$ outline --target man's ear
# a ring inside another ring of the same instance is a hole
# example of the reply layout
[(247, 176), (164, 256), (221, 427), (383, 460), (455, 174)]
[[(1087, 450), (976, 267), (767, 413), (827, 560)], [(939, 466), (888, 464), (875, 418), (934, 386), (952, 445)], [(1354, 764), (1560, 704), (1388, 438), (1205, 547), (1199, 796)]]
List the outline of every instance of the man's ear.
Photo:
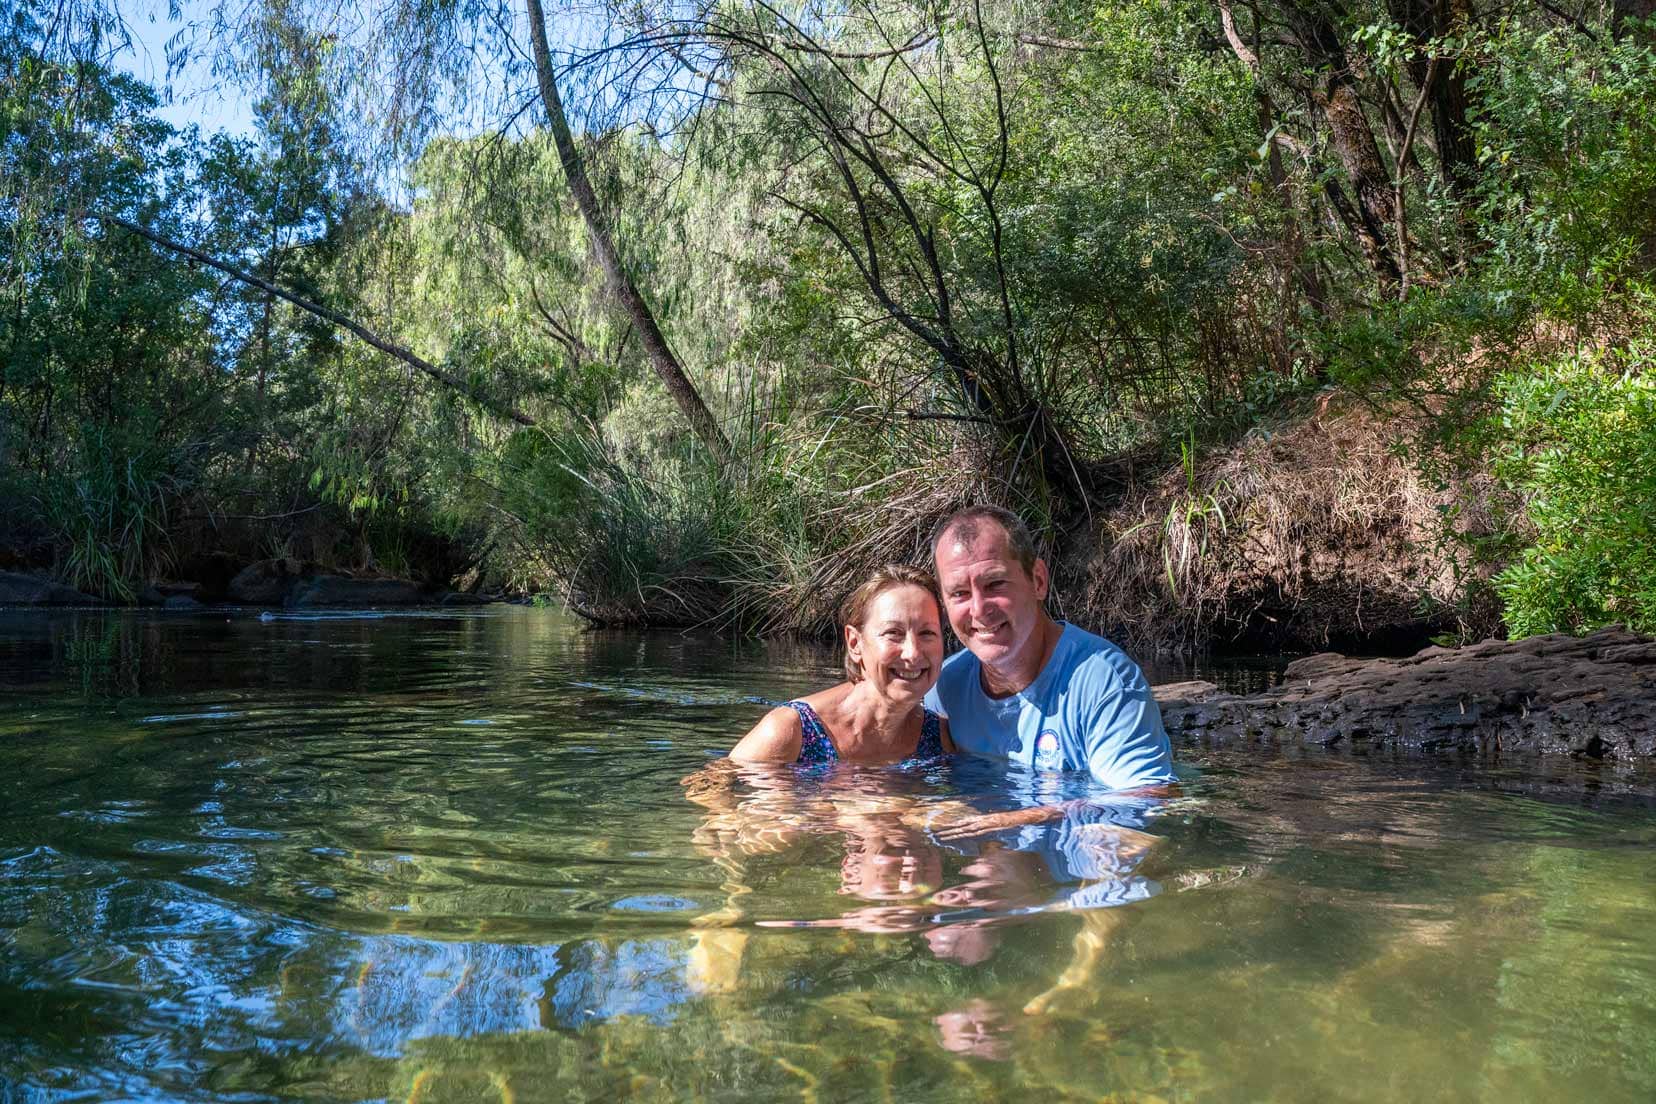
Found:
[(1031, 573), (1034, 583), (1037, 600), (1044, 602), (1048, 594), (1050, 583), (1050, 575), (1044, 559), (1037, 557)]

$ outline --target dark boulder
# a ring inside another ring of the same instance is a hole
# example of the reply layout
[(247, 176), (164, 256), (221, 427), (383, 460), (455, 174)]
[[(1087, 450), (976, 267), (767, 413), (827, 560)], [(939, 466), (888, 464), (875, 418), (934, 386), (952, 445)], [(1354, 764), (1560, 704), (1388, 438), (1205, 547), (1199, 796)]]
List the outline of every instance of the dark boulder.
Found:
[(228, 589), (230, 600), (239, 604), (296, 609), (399, 607), (435, 603), (437, 598), (412, 581), (389, 578), (359, 578), (318, 572), (314, 566), (291, 559), (279, 558), (250, 565), (232, 580)]
[(200, 606), (197, 596), (201, 588), (199, 583), (187, 582), (155, 581), (147, 585), (137, 593), (136, 600), (140, 605), (161, 606), (169, 608), (186, 608), (171, 605), (171, 599), (182, 597), (187, 598)]
[(230, 601), (229, 591), (232, 581), (249, 565), (247, 559), (234, 553), (219, 550), (187, 552), (175, 561), (172, 570), (175, 578), (189, 580), (197, 587), (190, 595), (205, 603)]
[(407, 606), (431, 603), (433, 599), (412, 582), (398, 579), (359, 579), (334, 575), (319, 575), (299, 581), (288, 593), (285, 604), (289, 608), (304, 609), (327, 608), (350, 608)]
[(1170, 734), (1213, 744), (1248, 742), (1334, 745), (1344, 743), (1490, 754), (1501, 752), (1560, 753), (1632, 763), (1656, 760), (1656, 640), (1614, 626), (1581, 638), (1560, 634), (1509, 642), (1493, 640), (1455, 649), (1432, 647), (1404, 659), (1363, 660), (1326, 652), (1291, 663), (1278, 687), (1248, 696), (1231, 695), (1204, 681), (1169, 684), (1154, 689)]
[(0, 606), (15, 605), (33, 606), (48, 605), (101, 605), (100, 599), (40, 576), (0, 570)]
[(278, 607), (284, 605), (290, 593), (307, 574), (304, 565), (296, 560), (284, 557), (256, 562), (241, 570), (228, 584), (226, 595), (229, 602), (245, 605)]

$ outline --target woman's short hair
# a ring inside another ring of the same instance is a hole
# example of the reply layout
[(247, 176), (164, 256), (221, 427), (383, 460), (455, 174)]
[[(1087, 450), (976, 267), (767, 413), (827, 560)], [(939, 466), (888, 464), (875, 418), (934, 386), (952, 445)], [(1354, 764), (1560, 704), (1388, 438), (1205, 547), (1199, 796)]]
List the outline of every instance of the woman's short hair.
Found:
[[(854, 626), (860, 630), (865, 622), (869, 608), (878, 596), (888, 590), (901, 586), (916, 586), (926, 591), (937, 605), (941, 624), (942, 609), (934, 576), (924, 569), (906, 565), (888, 564), (873, 572), (842, 604), (839, 619), (841, 626)], [(853, 659), (847, 645), (842, 663), (847, 680), (853, 682), (861, 681), (863, 674), (860, 664)]]

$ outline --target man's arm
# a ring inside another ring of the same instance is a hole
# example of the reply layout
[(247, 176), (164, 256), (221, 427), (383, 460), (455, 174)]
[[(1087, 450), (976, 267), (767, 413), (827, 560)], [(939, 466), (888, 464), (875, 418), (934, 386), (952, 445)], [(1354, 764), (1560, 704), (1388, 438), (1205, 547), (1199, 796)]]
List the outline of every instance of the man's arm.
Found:
[(1085, 703), (1078, 713), (1086, 719), (1083, 736), (1087, 768), (1096, 782), (1116, 792), (1175, 783), (1170, 744), (1164, 729), (1160, 712), (1142, 672), (1123, 655), (1117, 663), (1104, 656), (1097, 657), (1098, 669), (1089, 673), (1087, 689), (1095, 697), (1089, 708)]
[(986, 814), (972, 815), (931, 828), (932, 837), (943, 843), (955, 842), (1010, 829), (1060, 820), (1068, 813), (1067, 804), (1046, 805)]

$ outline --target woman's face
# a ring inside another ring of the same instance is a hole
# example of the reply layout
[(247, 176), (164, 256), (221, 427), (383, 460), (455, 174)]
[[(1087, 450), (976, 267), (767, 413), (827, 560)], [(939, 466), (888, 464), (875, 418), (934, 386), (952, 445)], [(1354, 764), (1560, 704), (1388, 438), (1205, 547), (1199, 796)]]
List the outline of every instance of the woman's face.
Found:
[(885, 589), (870, 602), (862, 626), (845, 626), (847, 647), (853, 660), (860, 665), (864, 679), (884, 698), (918, 703), (936, 682), (943, 657), (943, 641), (938, 606), (932, 595), (920, 586), (905, 584)]

